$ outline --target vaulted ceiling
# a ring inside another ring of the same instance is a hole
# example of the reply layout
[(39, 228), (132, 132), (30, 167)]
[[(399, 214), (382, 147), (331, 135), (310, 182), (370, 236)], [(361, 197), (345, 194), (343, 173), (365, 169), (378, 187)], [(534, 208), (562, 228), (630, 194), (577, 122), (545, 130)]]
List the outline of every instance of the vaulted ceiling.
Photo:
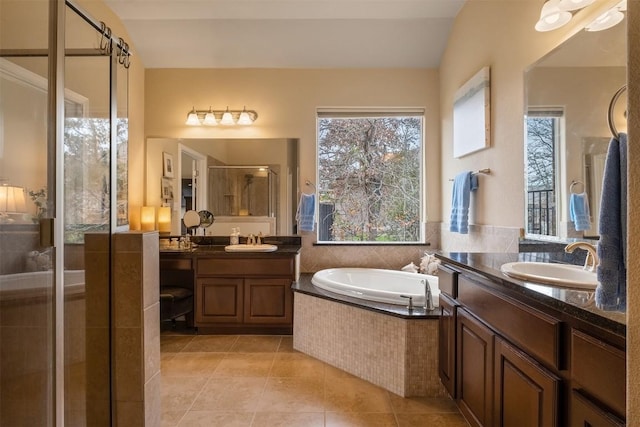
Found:
[(105, 0), (106, 4), (118, 15), (127, 29), (134, 45), (146, 68), (393, 68), (438, 67), (454, 18), (466, 0)]

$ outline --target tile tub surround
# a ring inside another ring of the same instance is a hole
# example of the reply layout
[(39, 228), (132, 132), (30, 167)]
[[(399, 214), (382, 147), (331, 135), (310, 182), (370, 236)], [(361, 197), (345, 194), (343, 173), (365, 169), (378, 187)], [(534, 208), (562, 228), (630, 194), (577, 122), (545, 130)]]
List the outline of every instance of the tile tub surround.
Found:
[(313, 272), (328, 268), (347, 267), (380, 268), (397, 270), (413, 261), (417, 266), (425, 252), (432, 253), (440, 247), (440, 223), (427, 223), (425, 229), (427, 244), (374, 244), (370, 245), (362, 244), (316, 244), (316, 233), (302, 233), (301, 272)]
[[(295, 349), (403, 397), (443, 397), (447, 395), (438, 375), (438, 316), (425, 316), (424, 312), (411, 316), (394, 313), (384, 313), (381, 309), (363, 308), (351, 303), (340, 302), (339, 296), (333, 300), (306, 292), (295, 291), (294, 296), (294, 322), (293, 345)], [(306, 274), (301, 276), (300, 282), (310, 280), (311, 275)]]
[(518, 252), (519, 242), (524, 233), (522, 229), (514, 227), (504, 227), (469, 224), (469, 234), (464, 234), (449, 232), (449, 222), (443, 222), (441, 225), (441, 243), (440, 250), (450, 252)]

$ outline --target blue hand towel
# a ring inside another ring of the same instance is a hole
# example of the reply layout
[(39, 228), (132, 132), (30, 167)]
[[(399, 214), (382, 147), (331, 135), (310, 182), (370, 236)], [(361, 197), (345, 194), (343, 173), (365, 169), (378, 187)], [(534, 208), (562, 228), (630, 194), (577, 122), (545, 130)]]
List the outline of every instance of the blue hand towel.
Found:
[(477, 176), (473, 175), (470, 171), (459, 173), (454, 179), (452, 199), (452, 203), (450, 225), (450, 231), (468, 235), (468, 218), (470, 199), (470, 192), (475, 191), (478, 187), (478, 181)]
[(626, 247), (627, 179), (627, 134), (620, 133), (618, 139), (614, 138), (610, 141), (606, 159), (603, 180), (599, 225), (600, 240), (597, 247), (597, 251), (600, 262), (597, 268), (597, 276), (599, 284), (596, 290), (596, 304), (598, 308), (611, 311), (626, 311), (626, 288), (627, 284), (625, 254)]
[(587, 194), (583, 192), (579, 194), (572, 193), (570, 197), (570, 218), (574, 225), (576, 231), (583, 231), (591, 228), (591, 222), (590, 213)]
[(300, 199), (296, 215), (296, 220), (298, 221), (299, 231), (313, 231), (315, 223), (315, 195), (302, 193)]

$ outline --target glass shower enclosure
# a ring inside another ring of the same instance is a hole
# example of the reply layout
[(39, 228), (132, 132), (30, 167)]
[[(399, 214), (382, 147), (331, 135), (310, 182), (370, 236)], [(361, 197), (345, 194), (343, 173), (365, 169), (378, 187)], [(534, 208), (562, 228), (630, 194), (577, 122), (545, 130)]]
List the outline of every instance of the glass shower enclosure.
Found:
[(217, 221), (240, 223), (249, 218), (253, 219), (264, 218), (266, 222), (273, 221), (275, 227), (275, 219), (279, 214), (279, 173), (274, 166), (229, 165), (225, 166), (209, 166), (208, 177), (208, 208), (215, 216)]

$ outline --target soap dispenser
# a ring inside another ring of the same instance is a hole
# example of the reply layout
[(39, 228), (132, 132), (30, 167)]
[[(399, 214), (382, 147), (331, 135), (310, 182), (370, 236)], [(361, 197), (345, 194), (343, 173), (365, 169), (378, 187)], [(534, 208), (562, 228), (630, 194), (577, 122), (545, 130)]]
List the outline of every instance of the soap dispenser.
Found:
[(230, 237), (230, 245), (238, 245), (239, 243), (239, 228), (232, 228), (232, 231)]

